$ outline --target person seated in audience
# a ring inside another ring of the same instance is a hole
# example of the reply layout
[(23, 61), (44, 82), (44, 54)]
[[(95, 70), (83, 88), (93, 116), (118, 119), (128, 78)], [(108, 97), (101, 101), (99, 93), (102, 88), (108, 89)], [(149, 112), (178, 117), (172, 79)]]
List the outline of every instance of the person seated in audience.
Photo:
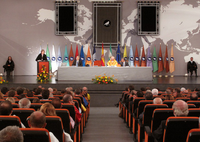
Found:
[(154, 97), (158, 96), (158, 89), (154, 88), (153, 90), (152, 88), (152, 93)]
[[(46, 118), (44, 114), (45, 113), (43, 113), (39, 111), (36, 111), (31, 114), (29, 119), (28, 122), (30, 128), (45, 128), (47, 124), (46, 122)], [(49, 132), (50, 137), (51, 141), (52, 142), (59, 142), (57, 138), (56, 138), (52, 132)]]
[(68, 103), (74, 105), (75, 110), (76, 118), (75, 122), (77, 123), (81, 121), (81, 114), (74, 104), (72, 95), (66, 94), (63, 98), (63, 103)]
[(50, 87), (48, 88), (49, 92), (49, 97), (53, 97), (53, 88)]
[[(183, 117), (187, 116), (189, 111), (188, 110), (188, 106), (186, 102), (182, 100), (178, 100), (176, 101), (175, 101), (172, 107), (173, 108), (174, 116), (177, 117)], [(155, 138), (158, 142), (162, 142), (163, 140), (163, 135), (165, 126), (166, 120), (162, 120), (160, 125), (153, 133), (153, 134)]]
[(121, 67), (129, 66), (129, 64), (123, 57), (120, 62)]
[(192, 93), (190, 96), (190, 100), (198, 100), (198, 98), (197, 93)]
[(38, 88), (33, 88), (32, 92), (33, 94), (34, 96), (35, 94), (35, 93), (37, 89)]
[(39, 99), (38, 98), (34, 98), (36, 99), (33, 99), (32, 103), (41, 103)]
[(136, 96), (139, 97), (143, 97), (144, 95), (143, 91), (137, 91)]
[(82, 61), (78, 55), (76, 58), (77, 59), (73, 61), (72, 66), (78, 66), (76, 67), (80, 66), (79, 67), (82, 66), (83, 66)]
[(42, 92), (42, 88), (38, 87), (36, 90), (35, 95), (41, 96)]
[(49, 90), (48, 89), (44, 89), (43, 91), (42, 89), (42, 99), (40, 100), (48, 100), (49, 98)]
[(26, 98), (22, 98), (18, 103), (19, 104), (19, 108), (30, 108), (31, 104), (31, 101), (30, 100)]
[(166, 89), (165, 101), (166, 100), (174, 100), (174, 98), (171, 93), (170, 89)]
[(61, 101), (59, 97), (56, 97), (52, 99), (51, 104), (56, 108), (62, 108), (62, 106)]
[(57, 91), (59, 91), (55, 88), (53, 88), (53, 93), (52, 91), (53, 95), (57, 95)]
[(10, 76), (10, 72), (12, 72), (13, 71), (15, 66), (14, 61), (13, 61), (11, 56), (8, 56), (8, 58), (5, 65), (3, 66), (4, 70), (4, 72), (6, 72), (8, 78)]
[(10, 90), (9, 92), (8, 90), (8, 97), (14, 97), (15, 95), (15, 91), (14, 90)]
[(173, 89), (173, 94), (174, 98), (183, 97), (183, 96), (180, 92), (180, 88), (177, 88)]
[(67, 92), (66, 89), (62, 89), (61, 91), (61, 95), (64, 96), (66, 93)]
[[(0, 115), (11, 116), (12, 114), (13, 107), (11, 103), (11, 102), (6, 100), (6, 101), (0, 103)], [(21, 121), (21, 127), (24, 128), (26, 127), (22, 124), (22, 123)]]
[[(153, 104), (162, 104), (163, 103), (161, 98), (157, 97), (153, 99), (153, 101)], [(151, 95), (152, 93), (149, 92), (145, 94), (145, 97), (146, 95), (149, 100), (151, 97), (149, 96), (152, 96), (152, 97), (153, 98), (153, 96), (154, 95)], [(139, 119), (142, 120), (144, 115), (144, 111), (139, 115)]]
[(143, 87), (141, 87), (140, 90), (141, 91), (145, 92), (147, 90)]
[(2, 92), (3, 96), (5, 95), (9, 95), (8, 94), (9, 89), (6, 87), (2, 87), (1, 90), (1, 94)]
[(17, 93), (18, 97), (16, 98), (21, 99), (25, 97), (26, 97), (23, 93), (24, 89), (22, 87), (18, 87), (17, 89)]
[(110, 60), (107, 62), (107, 66), (111, 67), (112, 66), (116, 66), (114, 67), (118, 66), (118, 62), (116, 61), (114, 56), (111, 56)]
[(6, 100), (12, 102), (10, 103), (15, 103), (15, 99), (12, 97), (7, 97)]
[(27, 97), (33, 97), (33, 92), (29, 90), (27, 93)]
[[(40, 111), (46, 116), (57, 116), (55, 109), (53, 105), (49, 103), (45, 103), (40, 107)], [(65, 142), (72, 142), (71, 138), (69, 134), (63, 131), (65, 136)]]
[(8, 126), (6, 127), (0, 131), (0, 141), (3, 142), (24, 142), (24, 139), (23, 134), (19, 128), (20, 127), (14, 126)]

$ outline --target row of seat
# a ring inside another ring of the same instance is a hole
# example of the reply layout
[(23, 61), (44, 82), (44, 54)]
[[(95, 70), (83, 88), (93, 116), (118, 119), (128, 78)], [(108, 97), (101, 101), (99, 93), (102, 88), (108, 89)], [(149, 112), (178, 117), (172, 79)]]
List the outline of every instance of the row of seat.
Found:
[[(169, 116), (173, 116), (173, 111), (171, 108), (175, 100), (165, 100), (163, 103), (165, 104), (158, 105), (154, 105), (152, 100), (144, 100), (144, 98), (136, 98), (133, 104), (127, 108), (122, 104), (120, 102), (120, 106), (119, 108), (123, 110), (123, 114), (124, 122), (126, 122), (128, 127), (129, 127), (131, 133), (133, 133), (133, 137), (135, 141), (136, 139), (137, 131), (138, 133), (138, 141), (141, 142), (144, 137), (144, 130), (145, 126), (152, 128), (152, 131), (156, 129), (157, 129), (160, 124), (161, 121), (157, 121), (160, 120), (166, 120)], [(200, 101), (188, 101), (189, 110), (189, 116), (196, 116), (198, 117), (200, 113), (200, 109), (195, 107), (197, 106), (196, 105), (200, 104)], [(154, 115), (159, 109), (158, 108), (162, 109), (159, 111), (163, 111), (159, 117), (155, 117), (157, 114)], [(144, 116), (142, 120), (139, 120), (139, 114), (141, 114), (144, 110)], [(155, 118), (155, 119), (157, 123), (153, 123), (153, 119)], [(190, 103), (196, 103), (194, 104), (189, 104)]]

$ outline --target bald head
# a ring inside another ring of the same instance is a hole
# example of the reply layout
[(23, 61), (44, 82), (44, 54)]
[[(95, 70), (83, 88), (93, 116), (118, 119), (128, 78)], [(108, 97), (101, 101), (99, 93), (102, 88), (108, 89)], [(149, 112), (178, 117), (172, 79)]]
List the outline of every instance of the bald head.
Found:
[(174, 114), (176, 117), (181, 116), (187, 116), (189, 111), (188, 110), (188, 106), (186, 102), (182, 100), (178, 100), (176, 101), (175, 101), (172, 107), (174, 111)]
[(30, 108), (31, 103), (29, 99), (25, 98), (24, 98), (20, 100), (19, 103), (19, 108)]
[(154, 98), (153, 103), (154, 104), (162, 104), (162, 99), (157, 97), (158, 98)]
[(29, 122), (29, 126), (32, 128), (45, 128), (46, 124), (46, 117), (43, 113), (39, 111), (37, 111), (33, 112), (30, 116)]

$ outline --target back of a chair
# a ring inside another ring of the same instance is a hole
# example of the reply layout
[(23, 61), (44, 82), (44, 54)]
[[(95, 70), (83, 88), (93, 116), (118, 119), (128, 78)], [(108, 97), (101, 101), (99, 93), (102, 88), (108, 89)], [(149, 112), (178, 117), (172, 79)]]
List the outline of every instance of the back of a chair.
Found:
[(75, 113), (75, 109), (74, 105), (67, 103), (63, 103), (62, 106), (62, 108), (70, 110), (69, 111), (70, 115), (73, 119), (75, 121), (76, 120)]
[(188, 108), (196, 108), (195, 104), (188, 104)]
[(80, 105), (79, 107), (79, 104), (77, 100), (73, 100), (74, 103), (77, 109), (79, 109)]
[(71, 133), (71, 129), (70, 118), (70, 114), (68, 110), (66, 109), (55, 109), (56, 111), (57, 116), (58, 116), (62, 119), (63, 125), (63, 129), (64, 127), (65, 132), (70, 133)]
[(8, 126), (16, 126), (21, 127), (21, 121), (19, 117), (17, 116), (6, 116), (0, 115), (0, 130), (1, 130)]
[(186, 97), (177, 97), (176, 100), (182, 100), (186, 102), (190, 99)]
[(35, 111), (33, 108), (13, 108), (13, 112), (12, 115), (15, 115), (19, 117), (21, 121), (25, 126), (27, 129), (29, 127), (26, 118), (27, 120), (27, 116), (28, 118), (31, 114), (31, 113)]
[(40, 100), (41, 103), (51, 103), (52, 100), (48, 100), (50, 99), (46, 100)]
[(24, 139), (24, 142), (51, 142), (50, 137), (49, 131), (47, 129), (41, 128), (20, 128), (21, 132), (22, 131)]
[(31, 102), (31, 104), (33, 100), (36, 99), (40, 99), (37, 97), (27, 97), (27, 100), (28, 98)]
[(138, 106), (139, 101), (144, 100), (146, 99), (143, 97), (136, 97), (133, 102), (132, 106), (129, 107), (132, 108), (132, 113), (134, 113)]
[(13, 108), (19, 108), (19, 105), (16, 103), (12, 103)]
[(200, 127), (199, 126), (199, 118), (197, 117), (169, 117), (166, 121), (164, 132), (163, 138), (163, 142), (184, 142), (186, 141), (188, 132), (192, 129)]
[(155, 109), (152, 115), (151, 126), (151, 132), (152, 132), (157, 129), (160, 125), (162, 120), (166, 120), (168, 117), (173, 116), (174, 116), (173, 111), (173, 109), (171, 108), (164, 108), (162, 109), (159, 108)]
[(165, 100), (164, 99), (163, 104), (167, 104), (169, 108), (172, 108), (173, 104), (175, 101), (176, 100)]
[(77, 97), (75, 97), (72, 99), (78, 101), (79, 106), (81, 106), (81, 98)]
[(61, 101), (63, 98), (63, 96), (61, 95), (53, 95), (53, 97), (59, 97)]
[(139, 100), (137, 111), (137, 119), (139, 116), (143, 111), (146, 104), (152, 104), (153, 102), (153, 100), (141, 100), (140, 102)]
[(39, 110), (42, 104), (43, 103), (31, 103), (30, 109), (31, 108), (35, 109), (35, 111)]
[(142, 123), (144, 126), (149, 126), (150, 128), (151, 124), (152, 117), (153, 111), (157, 108), (167, 108), (169, 107), (165, 104), (146, 104), (144, 108), (144, 113)]
[(191, 129), (188, 133), (186, 142), (199, 142), (200, 140), (200, 129)]
[(188, 116), (199, 117), (200, 115), (200, 108), (191, 108), (187, 109), (189, 110)]
[(60, 142), (64, 142), (64, 137), (63, 128), (63, 124), (61, 118), (58, 116), (46, 116), (46, 122), (47, 124), (45, 128), (50, 132), (52, 132), (59, 141)]
[(196, 108), (199, 108), (200, 106), (200, 101), (198, 100), (190, 100), (186, 102), (189, 104), (195, 104)]

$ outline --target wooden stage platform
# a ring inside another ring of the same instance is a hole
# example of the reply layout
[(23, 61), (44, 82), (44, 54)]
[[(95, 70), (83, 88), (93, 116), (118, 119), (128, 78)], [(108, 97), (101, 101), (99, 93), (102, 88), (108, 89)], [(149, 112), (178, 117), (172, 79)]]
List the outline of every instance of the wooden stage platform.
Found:
[(134, 82), (124, 81), (119, 82), (116, 84), (110, 84), (106, 85), (100, 84), (94, 84), (90, 81), (58, 81), (57, 82), (55, 78), (52, 78), (51, 82), (45, 83), (38, 83), (36, 79), (38, 77), (34, 76), (15, 76), (8, 79), (9, 83), (7, 84), (0, 84), (0, 89), (4, 86), (8, 87), (9, 88), (13, 87), (15, 88), (20, 87), (18, 86), (27, 88), (31, 90), (41, 85), (46, 88), (50, 87), (59, 89), (60, 90), (70, 86), (74, 88), (74, 89), (84, 87), (84, 86), (88, 87), (88, 91), (91, 96), (91, 106), (104, 106), (109, 107), (107, 106), (112, 106), (117, 102), (121, 95), (121, 93), (124, 89), (130, 85), (134, 85), (135, 89), (138, 90), (142, 87), (158, 88), (163, 91), (168, 87), (173, 87), (171, 88), (179, 87), (183, 87), (192, 89), (192, 90), (196, 88), (200, 88), (200, 77), (189, 77), (179, 76), (164, 78), (166, 77), (157, 77), (152, 79), (154, 80), (150, 81), (140, 81)]

